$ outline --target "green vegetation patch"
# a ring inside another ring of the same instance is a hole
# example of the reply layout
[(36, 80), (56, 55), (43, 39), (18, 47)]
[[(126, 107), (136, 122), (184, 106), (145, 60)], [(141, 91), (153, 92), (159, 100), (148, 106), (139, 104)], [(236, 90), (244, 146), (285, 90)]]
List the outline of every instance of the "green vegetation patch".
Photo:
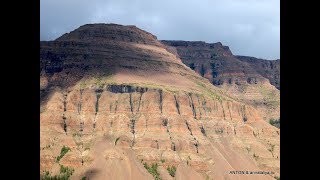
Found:
[(274, 157), (274, 153), (273, 155), (275, 145), (273, 144), (269, 144), (270, 146), (271, 147), (267, 150), (271, 152), (273, 157)]
[(176, 169), (176, 167), (174, 166), (169, 167), (171, 166), (167, 167), (167, 170), (172, 177), (175, 177)]
[(265, 96), (265, 102), (267, 106), (275, 108), (280, 106), (280, 97), (276, 90), (271, 90), (265, 87), (261, 84), (259, 86), (258, 84), (258, 89), (260, 93), (261, 93), (264, 98)]
[(147, 169), (150, 174), (152, 174), (155, 179), (156, 180), (161, 180), (160, 175), (157, 169), (158, 168), (158, 164), (157, 163), (153, 163), (150, 167), (147, 163), (144, 163), (144, 167)]
[(85, 89), (87, 85), (88, 84), (84, 81), (81, 81), (79, 87), (80, 85), (80, 89)]
[(95, 85), (99, 87), (99, 88), (103, 88), (103, 87), (105, 84), (102, 79), (102, 77), (96, 77), (95, 80)]
[(58, 163), (62, 157), (68, 152), (71, 150), (69, 147), (65, 146), (63, 146), (61, 150), (60, 155), (56, 158), (58, 159), (56, 159)]
[(280, 129), (280, 118), (278, 119), (273, 119), (273, 118), (269, 120), (269, 123), (274, 126)]
[(40, 109), (40, 114), (45, 112), (46, 111), (46, 107), (45, 106), (41, 106)]
[(195, 93), (200, 95), (203, 96), (208, 97), (214, 100), (220, 100), (218, 101), (225, 100), (225, 98), (220, 95), (219, 94), (215, 92), (203, 82), (200, 81), (202, 80), (197, 80), (195, 81), (198, 86), (202, 89), (202, 92), (198, 93)]
[(42, 180), (69, 180), (74, 171), (74, 169), (72, 168), (66, 167), (62, 165), (60, 165), (60, 174), (58, 175), (52, 176), (47, 170), (42, 177)]

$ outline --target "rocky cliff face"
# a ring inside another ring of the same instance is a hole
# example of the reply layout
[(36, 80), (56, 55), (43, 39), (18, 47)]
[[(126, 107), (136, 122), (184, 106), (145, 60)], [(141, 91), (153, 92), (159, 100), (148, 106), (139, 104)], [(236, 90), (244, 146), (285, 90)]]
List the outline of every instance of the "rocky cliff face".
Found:
[(174, 41), (162, 40), (161, 42), (167, 45), (182, 59), (183, 63), (190, 67), (202, 76), (208, 78), (214, 85), (231, 84), (256, 84), (260, 81), (265, 81), (264, 77), (269, 80), (271, 84), (280, 89), (280, 60), (267, 60), (244, 56), (234, 56), (228, 46), (223, 46), (220, 42), (216, 43), (207, 43), (200, 41)]
[(239, 60), (247, 63), (255, 69), (257, 73), (268, 79), (269, 79), (270, 83), (280, 90), (280, 59), (276, 60), (268, 60), (260, 59), (252, 57), (246, 56), (236, 56), (237, 60), (238, 58)]
[(172, 49), (171, 51), (176, 52), (177, 57), (181, 58), (182, 62), (203, 77), (207, 78), (212, 84), (225, 90), (231, 96), (252, 105), (260, 110), (263, 114), (264, 119), (267, 121), (272, 118), (279, 118), (280, 112), (280, 60), (273, 61), (269, 60), (265, 60), (244, 56), (234, 56), (228, 46), (223, 46), (220, 42), (216, 43), (207, 43), (199, 41), (171, 41), (163, 40), (162, 42)]
[[(92, 179), (154, 179), (144, 166), (144, 162), (148, 164), (157, 163), (160, 179), (174, 179), (168, 174), (167, 167), (177, 167), (175, 179), (271, 179), (275, 176), (279, 176), (279, 138), (280, 130), (265, 122), (260, 112), (247, 103), (229, 96), (227, 92), (214, 86), (206, 79), (202, 77), (183, 64), (180, 58), (176, 56), (175, 49), (162, 44), (151, 34), (132, 26), (124, 26), (112, 24), (99, 24), (95, 25), (85, 25), (53, 41), (40, 43), (40, 73), (41, 111), (40, 115), (41, 153), (40, 162), (41, 174), (46, 171), (53, 175), (59, 173), (59, 165), (76, 169), (70, 179), (80, 179), (84, 177)], [(238, 175), (230, 174), (231, 170), (270, 171), (276, 173), (271, 175)], [(57, 160), (63, 146), (71, 149)], [(219, 48), (226, 49), (218, 44)]]
[(210, 80), (214, 85), (231, 84), (247, 84), (245, 83), (253, 84), (260, 80), (260, 82), (264, 80), (250, 65), (241, 61), (234, 56), (231, 52), (228, 46), (223, 46), (220, 42), (216, 43), (207, 43), (199, 41), (192, 42), (188, 41), (165, 41), (160, 41), (169, 46), (177, 48), (177, 53), (184, 63), (202, 76)]

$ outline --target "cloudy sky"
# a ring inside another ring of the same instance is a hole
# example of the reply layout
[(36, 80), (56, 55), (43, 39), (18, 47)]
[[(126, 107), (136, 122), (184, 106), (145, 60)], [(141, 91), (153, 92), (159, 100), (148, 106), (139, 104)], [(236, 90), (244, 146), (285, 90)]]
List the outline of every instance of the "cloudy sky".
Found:
[(155, 35), (161, 40), (188, 40), (193, 41), (198, 40), (212, 43), (220, 41), (223, 44), (229, 46), (233, 53), (237, 55), (246, 55), (269, 59), (275, 59), (280, 58), (280, 0), (40, 0), (40, 40), (53, 40), (64, 33), (69, 32), (84, 24), (93, 23), (114, 23), (126, 25), (134, 25)]

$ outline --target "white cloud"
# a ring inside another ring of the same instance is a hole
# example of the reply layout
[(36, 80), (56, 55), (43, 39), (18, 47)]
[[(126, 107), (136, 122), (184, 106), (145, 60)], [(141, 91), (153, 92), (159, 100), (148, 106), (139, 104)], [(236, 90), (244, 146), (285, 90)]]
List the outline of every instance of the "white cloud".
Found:
[(155, 35), (160, 39), (177, 40), (200, 40), (208, 42), (215, 42), (219, 41), (230, 47), (234, 54), (248, 55), (271, 59), (279, 58), (280, 38), (280, 0), (178, 0), (106, 0), (41, 0), (40, 19), (40, 23), (41, 40), (51, 40), (84, 24), (91, 23), (115, 23), (127, 25), (134, 25)]

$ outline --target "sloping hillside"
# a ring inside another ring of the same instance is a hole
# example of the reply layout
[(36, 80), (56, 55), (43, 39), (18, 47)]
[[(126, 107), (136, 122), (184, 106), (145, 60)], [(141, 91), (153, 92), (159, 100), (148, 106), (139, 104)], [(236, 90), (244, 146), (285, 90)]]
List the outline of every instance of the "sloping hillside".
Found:
[[(178, 179), (271, 179), (275, 176), (279, 176), (280, 166), (279, 144), (280, 130), (264, 121), (262, 114), (249, 104), (228, 94), (225, 90), (215, 86), (182, 63), (181, 59), (163, 44), (153, 35), (134, 26), (125, 26), (113, 24), (87, 24), (53, 41), (40, 42), (40, 76), (41, 108), (40, 119), (41, 151), (40, 164), (42, 177), (57, 176), (69, 176), (73, 179), (80, 179), (84, 177), (91, 179), (152, 179), (157, 178), (172, 179), (169, 172)], [(271, 175), (251, 175), (229, 174), (232, 170), (265, 171), (276, 173)], [(176, 171), (167, 171), (167, 167), (175, 167)]]

